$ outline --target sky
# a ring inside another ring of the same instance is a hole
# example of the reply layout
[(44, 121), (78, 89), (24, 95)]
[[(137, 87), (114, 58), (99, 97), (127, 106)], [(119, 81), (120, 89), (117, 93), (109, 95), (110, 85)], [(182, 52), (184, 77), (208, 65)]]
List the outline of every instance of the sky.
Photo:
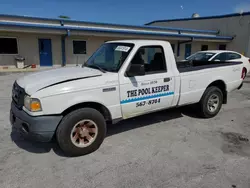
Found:
[(74, 20), (90, 21), (94, 22), (115, 23), (120, 24), (141, 25), (156, 20), (182, 18), (191, 17), (192, 13), (197, 13), (201, 16), (208, 16), (226, 14), (234, 13), (244, 11), (250, 11), (250, 0), (0, 0), (0, 14), (22, 15), (39, 17), (56, 18), (60, 15), (65, 15)]

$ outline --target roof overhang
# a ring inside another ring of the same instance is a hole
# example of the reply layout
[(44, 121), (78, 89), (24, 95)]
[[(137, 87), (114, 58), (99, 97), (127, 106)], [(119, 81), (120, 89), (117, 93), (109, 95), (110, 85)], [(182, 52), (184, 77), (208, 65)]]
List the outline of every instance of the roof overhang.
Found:
[(198, 20), (202, 20), (217, 19), (226, 18), (235, 17), (239, 17), (246, 16), (250, 15), (250, 12), (245, 12), (241, 13), (237, 13), (221, 15), (209, 16), (201, 17), (185, 18), (173, 19), (157, 20), (149, 22), (145, 24), (146, 26), (151, 25), (157, 23), (172, 22), (185, 21)]
[(28, 16), (12, 15), (0, 14), (0, 20), (4, 20), (6, 21), (10, 20), (23, 21), (30, 21), (42, 23), (59, 23), (66, 24), (81, 25), (81, 24), (93, 26), (112, 27), (124, 28), (128, 28), (147, 29), (151, 29), (165, 31), (170, 31), (189, 32), (195, 33), (212, 34), (218, 34), (218, 31), (216, 30), (207, 30), (193, 29), (185, 28), (165, 27), (152, 26), (142, 25), (135, 25), (119, 24), (109, 23), (91, 22), (83, 21), (67, 19), (49, 18), (45, 18)]
[(80, 33), (92, 33), (96, 35), (102, 36), (104, 34), (110, 34), (126, 36), (126, 35), (141, 36), (149, 38), (153, 37), (172, 38), (178, 40), (192, 39), (195, 40), (203, 40), (201, 41), (207, 40), (217, 42), (230, 42), (234, 38), (230, 36), (219, 36), (215, 34), (203, 34), (193, 33), (190, 31), (185, 31), (187, 32), (176, 30), (170, 31), (160, 30), (157, 28), (151, 27), (146, 29), (128, 28), (119, 27), (101, 26), (77, 25), (62, 23), (64, 24), (50, 24), (30, 23), (24, 22), (4, 21), (0, 21), (0, 30), (13, 31), (18, 31), (27, 32), (28, 29), (31, 33), (32, 31), (36, 33), (40, 30), (42, 34), (47, 30), (51, 32), (51, 33), (55, 32), (55, 35), (59, 31), (65, 35), (74, 34), (74, 31), (77, 31), (77, 35), (80, 35)]

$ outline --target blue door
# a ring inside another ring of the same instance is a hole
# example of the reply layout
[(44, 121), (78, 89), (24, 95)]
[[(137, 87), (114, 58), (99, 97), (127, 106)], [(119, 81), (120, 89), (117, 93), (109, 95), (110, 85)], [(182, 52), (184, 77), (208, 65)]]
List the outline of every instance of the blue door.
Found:
[(52, 66), (52, 54), (51, 43), (51, 39), (39, 39), (39, 46), (40, 62), (40, 66)]
[(191, 44), (185, 44), (185, 59), (189, 56), (191, 55)]

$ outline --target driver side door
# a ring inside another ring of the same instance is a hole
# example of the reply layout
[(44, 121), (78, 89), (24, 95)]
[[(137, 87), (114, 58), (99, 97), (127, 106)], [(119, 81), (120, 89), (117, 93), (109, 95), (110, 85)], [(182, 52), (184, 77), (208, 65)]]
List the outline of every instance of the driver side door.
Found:
[(142, 114), (159, 109), (166, 108), (172, 105), (174, 94), (174, 79), (171, 71), (167, 71), (165, 55), (162, 46), (146, 46), (140, 48), (135, 55), (130, 64), (143, 64), (145, 69), (145, 75), (140, 76), (136, 76), (130, 77), (126, 75), (120, 75), (120, 101), (123, 117), (124, 119)]

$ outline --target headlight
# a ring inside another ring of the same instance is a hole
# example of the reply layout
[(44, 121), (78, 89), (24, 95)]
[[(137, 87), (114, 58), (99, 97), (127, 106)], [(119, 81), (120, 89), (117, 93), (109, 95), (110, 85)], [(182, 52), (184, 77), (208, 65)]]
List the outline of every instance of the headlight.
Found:
[(40, 100), (35, 98), (31, 98), (30, 96), (26, 95), (24, 99), (24, 104), (25, 108), (32, 112), (35, 112), (42, 111), (42, 109), (41, 105)]

